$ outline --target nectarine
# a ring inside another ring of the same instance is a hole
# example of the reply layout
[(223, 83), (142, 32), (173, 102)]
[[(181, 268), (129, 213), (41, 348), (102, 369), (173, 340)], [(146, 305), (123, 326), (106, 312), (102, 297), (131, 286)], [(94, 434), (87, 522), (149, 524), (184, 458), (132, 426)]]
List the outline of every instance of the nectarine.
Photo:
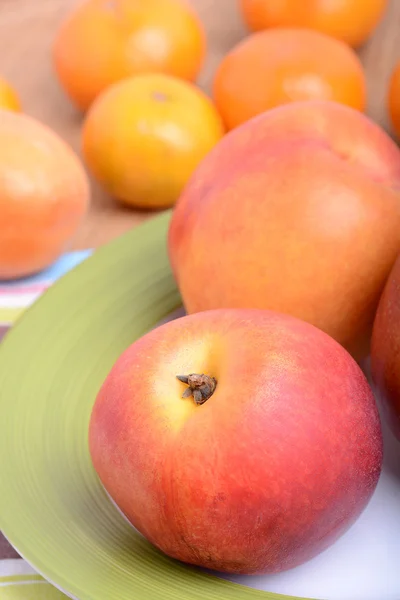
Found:
[(373, 395), (359, 366), (340, 345), (315, 327), (292, 317), (267, 311), (227, 309), (187, 316), (158, 327), (129, 347), (112, 368), (97, 397), (90, 420), (89, 441), (92, 462), (106, 490), (127, 518), (150, 542), (172, 558), (211, 569), (235, 573), (279, 572), (304, 562), (334, 542), (361, 513), (374, 491), (381, 470), (382, 446), (380, 423)]
[(193, 175), (176, 205), (169, 232), (169, 253), (185, 306), (189, 313), (216, 308), (265, 308), (292, 314), (317, 326), (335, 338), (358, 359), (367, 355), (374, 316), (382, 289), (400, 248), (400, 150), (381, 128), (358, 111), (332, 102), (309, 101), (294, 103), (268, 111), (229, 133), (208, 155)]

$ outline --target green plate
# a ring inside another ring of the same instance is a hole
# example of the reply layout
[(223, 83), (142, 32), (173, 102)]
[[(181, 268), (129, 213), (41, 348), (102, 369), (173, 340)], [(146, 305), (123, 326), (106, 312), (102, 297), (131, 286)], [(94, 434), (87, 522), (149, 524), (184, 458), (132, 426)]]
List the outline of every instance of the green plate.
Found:
[(92, 256), (53, 286), (18, 322), (0, 346), (0, 528), (21, 554), (34, 568), (66, 593), (81, 600), (269, 600), (289, 597), (257, 590), (227, 581), (169, 559), (156, 550), (129, 525), (107, 497), (92, 467), (88, 451), (87, 434), (90, 412), (98, 390), (112, 364), (125, 348), (180, 306), (180, 298), (171, 273), (166, 251), (166, 235), (170, 214), (166, 212), (95, 252)]

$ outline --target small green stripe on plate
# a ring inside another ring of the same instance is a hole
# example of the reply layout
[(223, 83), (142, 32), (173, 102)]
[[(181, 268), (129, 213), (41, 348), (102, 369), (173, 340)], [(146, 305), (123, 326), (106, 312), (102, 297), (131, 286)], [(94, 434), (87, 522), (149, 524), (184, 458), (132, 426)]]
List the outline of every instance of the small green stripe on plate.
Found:
[(4, 586), (0, 582), (0, 594), (1, 600), (67, 600), (67, 597), (58, 590), (43, 580), (38, 582), (28, 583), (23, 582), (18, 584), (13, 583)]
[(27, 307), (20, 307), (18, 308), (0, 308), (0, 323), (9, 324), (13, 323), (26, 311)]
[(26, 575), (20, 575), (6, 576), (0, 577), (0, 584), (6, 583), (10, 582), (11, 583), (17, 582), (15, 583), (30, 581), (28, 582), (37, 581), (41, 581), (39, 582), (45, 581), (42, 576), (41, 576), (37, 574), (28, 574)]

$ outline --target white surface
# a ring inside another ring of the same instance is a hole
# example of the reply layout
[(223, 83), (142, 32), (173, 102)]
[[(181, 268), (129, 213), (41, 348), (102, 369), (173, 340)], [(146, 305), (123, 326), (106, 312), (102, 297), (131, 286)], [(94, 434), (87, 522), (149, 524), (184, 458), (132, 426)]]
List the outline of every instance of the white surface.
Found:
[(330, 548), (306, 564), (281, 574), (270, 576), (220, 576), (232, 581), (255, 588), (271, 592), (321, 600), (400, 600), (400, 444), (388, 430), (382, 416), (385, 446), (384, 468), (375, 493), (366, 509), (350, 530)]
[(37, 573), (27, 562), (22, 559), (5, 559), (0, 561), (0, 577), (16, 576), (21, 575), (33, 575)]

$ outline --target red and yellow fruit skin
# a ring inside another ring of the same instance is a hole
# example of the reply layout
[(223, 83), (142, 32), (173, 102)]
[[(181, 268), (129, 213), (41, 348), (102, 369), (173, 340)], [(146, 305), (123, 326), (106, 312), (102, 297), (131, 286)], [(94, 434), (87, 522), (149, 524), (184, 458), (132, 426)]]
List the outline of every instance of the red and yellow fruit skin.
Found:
[[(231, 573), (272, 573), (291, 568), (313, 557), (335, 541), (362, 512), (375, 488), (381, 470), (382, 444), (379, 418), (372, 393), (360, 368), (345, 350), (327, 335), (306, 323), (288, 316), (267, 311), (217, 310), (184, 317), (157, 328), (128, 348), (116, 362), (98, 394), (90, 419), (89, 444), (93, 464), (106, 490), (129, 520), (149, 541), (168, 555), (184, 562)], [(215, 376), (218, 381), (214, 395), (201, 406), (181, 397), (185, 387), (174, 376), (194, 372)]]
[(386, 133), (364, 115), (350, 108), (331, 102), (310, 101), (294, 103), (268, 111), (230, 132), (208, 155), (195, 172), (176, 205), (169, 230), (169, 255), (185, 306), (189, 313), (218, 308), (263, 308), (291, 314), (315, 325), (333, 337), (359, 360), (368, 354), (373, 320), (382, 289), (400, 248), (400, 151)]
[(374, 324), (371, 348), (371, 370), (374, 383), (380, 397), (392, 430), (400, 441), (400, 257), (399, 255), (388, 279), (379, 304)]

